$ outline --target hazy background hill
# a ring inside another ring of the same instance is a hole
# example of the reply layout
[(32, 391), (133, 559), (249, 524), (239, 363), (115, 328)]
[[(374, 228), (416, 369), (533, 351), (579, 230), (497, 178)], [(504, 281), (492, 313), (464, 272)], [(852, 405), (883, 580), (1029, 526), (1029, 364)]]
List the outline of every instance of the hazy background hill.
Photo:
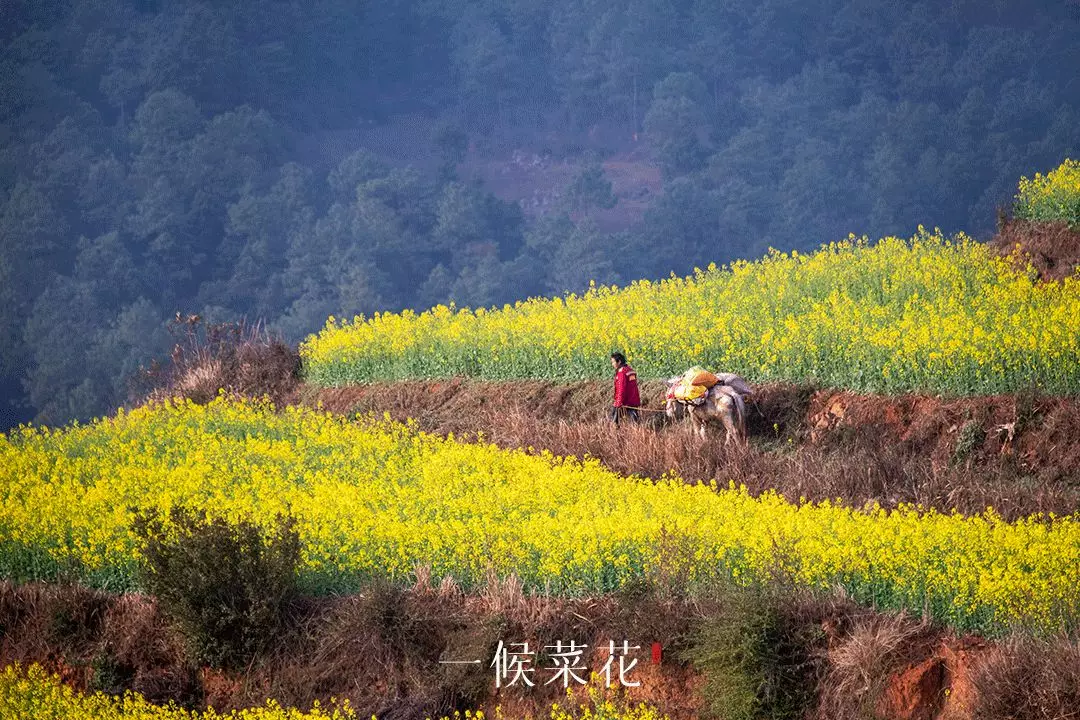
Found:
[(320, 327), (327, 317), (444, 303), (483, 305), (583, 288), (589, 280), (624, 282), (760, 254), (768, 247), (807, 249), (848, 234), (910, 234), (918, 223), (989, 235), (997, 206), (1009, 204), (1018, 176), (1050, 169), (1080, 149), (1080, 4), (1073, 2), (871, 2), (867, 0), (556, 0), (347, 2), (343, 0), (196, 2), (27, 0), (4, 3), (0, 18), (0, 428), (29, 418), (55, 423), (109, 411), (127, 397), (129, 379), (139, 366), (172, 347), (164, 322), (181, 310), (216, 320), (262, 317), (293, 341)]

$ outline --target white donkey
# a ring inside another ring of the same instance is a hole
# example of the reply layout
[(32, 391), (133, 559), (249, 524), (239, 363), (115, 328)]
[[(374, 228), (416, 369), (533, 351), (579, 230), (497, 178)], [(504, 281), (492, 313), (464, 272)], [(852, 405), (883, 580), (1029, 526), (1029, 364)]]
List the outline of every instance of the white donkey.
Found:
[[(751, 394), (752, 390), (746, 381), (734, 373), (717, 373), (717, 377), (721, 382), (710, 389), (705, 396), (704, 401), (697, 405), (676, 400), (670, 391), (666, 399), (666, 414), (672, 420), (679, 419), (684, 413), (689, 416), (694, 430), (703, 440), (706, 436), (706, 428), (710, 420), (719, 420), (726, 430), (725, 445), (734, 440), (736, 444), (745, 446), (747, 442), (746, 423), (746, 408), (743, 396)], [(669, 389), (679, 382), (681, 378), (677, 377), (668, 380)]]

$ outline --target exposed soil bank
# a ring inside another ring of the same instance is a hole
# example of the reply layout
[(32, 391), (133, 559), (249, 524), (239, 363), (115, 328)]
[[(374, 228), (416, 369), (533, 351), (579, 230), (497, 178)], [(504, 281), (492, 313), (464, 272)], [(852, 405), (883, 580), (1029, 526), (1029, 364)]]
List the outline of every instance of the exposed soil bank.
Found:
[(1016, 257), (1023, 263), (1030, 263), (1038, 273), (1040, 278), (1047, 281), (1059, 280), (1073, 275), (1080, 264), (1080, 231), (1072, 230), (1065, 221), (1039, 222), (1000, 218), (998, 234), (990, 241), (990, 246), (1003, 255)]
[[(451, 583), (421, 583), (409, 590), (377, 587), (358, 595), (307, 601), (295, 608), (289, 630), (275, 642), (273, 651), (242, 672), (229, 673), (196, 666), (187, 659), (183, 641), (159, 613), (154, 599), (139, 595), (111, 595), (70, 586), (0, 584), (0, 663), (39, 662), (79, 689), (135, 690), (158, 702), (173, 700), (194, 708), (230, 709), (264, 704), (266, 698), (305, 708), (315, 699), (350, 698), (360, 717), (423, 718), (470, 707), (491, 710), (499, 703), (507, 716), (546, 717), (551, 702), (564, 699), (561, 682), (543, 685), (549, 659), (537, 655), (535, 688), (495, 690), (490, 661), (499, 642), (529, 642), (532, 649), (561, 640), (588, 644), (582, 660), (591, 670), (602, 667), (609, 639), (642, 646), (629, 679), (642, 683), (629, 691), (630, 700), (654, 703), (674, 719), (700, 717), (710, 698), (710, 659), (717, 647), (700, 644), (705, 625), (741, 632), (743, 619), (730, 596), (688, 599), (652, 591), (615, 596), (569, 599), (524, 596), (513, 583), (494, 584), (478, 595), (463, 595)], [(795, 594), (784, 597), (768, 636), (764, 665), (767, 681), (810, 682), (804, 718), (1059, 718), (1080, 705), (1080, 646), (1067, 640), (989, 642), (973, 637), (958, 637), (902, 615), (875, 613), (844, 600)], [(474, 659), (484, 660), (478, 665), (439, 664), (440, 659)], [(662, 643), (661, 662), (651, 662), (651, 642)]]
[(617, 431), (607, 420), (611, 390), (607, 382), (589, 381), (565, 385), (541, 381), (489, 382), (456, 379), (445, 381), (409, 381), (330, 388), (300, 387), (293, 401), (341, 413), (388, 413), (397, 420), (415, 418), (423, 430), (456, 435), (482, 433), (486, 439), (505, 447), (544, 448), (557, 454), (596, 457), (618, 472), (658, 478), (672, 469), (688, 480), (733, 481), (759, 493), (773, 487), (791, 500), (839, 498), (858, 506), (873, 500), (890, 507), (904, 502), (947, 510), (978, 513), (990, 506), (1008, 519), (1043, 511), (1067, 515), (1080, 509), (1080, 399), (1012, 395), (950, 399), (921, 395), (879, 396), (790, 385), (760, 386), (748, 411), (749, 450), (725, 447), (721, 430), (703, 443), (690, 435), (684, 425), (670, 425), (660, 412), (665, 387), (658, 381), (642, 385), (643, 404), (648, 409), (641, 427), (626, 423)]

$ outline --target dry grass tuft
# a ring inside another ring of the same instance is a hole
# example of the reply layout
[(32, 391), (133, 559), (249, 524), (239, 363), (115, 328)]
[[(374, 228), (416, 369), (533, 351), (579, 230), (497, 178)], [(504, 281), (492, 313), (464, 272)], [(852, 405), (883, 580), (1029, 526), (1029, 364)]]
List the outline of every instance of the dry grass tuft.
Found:
[(925, 621), (915, 619), (903, 613), (873, 613), (864, 611), (849, 619), (849, 627), (832, 638), (826, 653), (828, 670), (820, 689), (820, 716), (841, 720), (857, 720), (878, 715), (880, 709), (886, 702), (891, 678), (899, 671), (930, 656), (940, 642), (941, 631)]
[(1012, 720), (1064, 720), (1080, 718), (1080, 640), (1065, 638), (1039, 639), (1016, 637), (992, 648), (972, 670), (971, 679), (975, 691), (974, 716), (980, 718), (1008, 718)]
[(164, 365), (155, 364), (143, 374), (141, 390), (132, 392), (136, 403), (173, 397), (186, 398), (200, 404), (208, 403), (221, 391), (254, 398), (266, 396), (277, 405), (283, 405), (294, 393), (299, 381), (300, 357), (294, 347), (266, 331), (260, 323), (248, 324), (243, 321), (235, 323), (207, 324), (198, 316), (182, 316), (179, 312), (170, 325), (170, 331), (177, 340), (170, 360)]

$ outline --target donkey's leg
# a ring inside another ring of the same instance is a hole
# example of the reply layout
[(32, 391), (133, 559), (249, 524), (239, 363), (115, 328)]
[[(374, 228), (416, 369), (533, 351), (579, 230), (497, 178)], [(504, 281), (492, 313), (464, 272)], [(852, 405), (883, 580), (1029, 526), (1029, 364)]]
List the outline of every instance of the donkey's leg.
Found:
[(691, 435), (698, 435), (701, 422), (700, 414), (693, 407), (687, 407), (686, 410), (689, 430)]
[(739, 431), (737, 421), (735, 421), (735, 415), (739, 410), (733, 407), (734, 403), (728, 403), (718, 408), (720, 411), (720, 421), (724, 421), (724, 429), (725, 431), (724, 444), (726, 448), (729, 442), (733, 439), (738, 446), (739, 440)]
[(748, 446), (748, 437), (746, 427), (746, 407), (744, 402), (741, 397), (736, 397), (734, 405), (735, 419), (735, 424), (737, 432), (736, 437), (737, 442), (740, 446), (744, 447)]

